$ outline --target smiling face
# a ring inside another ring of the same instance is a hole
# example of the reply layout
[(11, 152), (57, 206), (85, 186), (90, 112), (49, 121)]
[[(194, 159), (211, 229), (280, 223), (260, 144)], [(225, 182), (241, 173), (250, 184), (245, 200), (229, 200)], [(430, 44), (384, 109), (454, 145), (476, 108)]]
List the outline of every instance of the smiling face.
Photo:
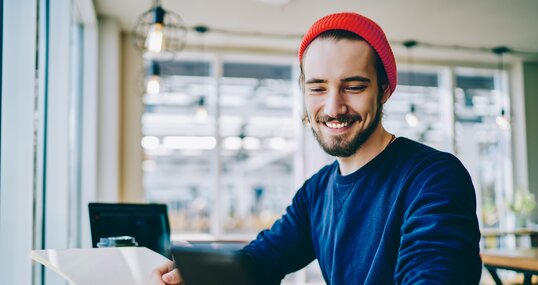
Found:
[(307, 49), (303, 58), (302, 68), (304, 76), (304, 95), (306, 112), (314, 134), (324, 151), (331, 155), (339, 157), (348, 157), (353, 155), (376, 131), (381, 129), (382, 106), (391, 94), (388, 88), (379, 88), (375, 62), (375, 51), (364, 41), (360, 40), (325, 38), (318, 38), (313, 41)]

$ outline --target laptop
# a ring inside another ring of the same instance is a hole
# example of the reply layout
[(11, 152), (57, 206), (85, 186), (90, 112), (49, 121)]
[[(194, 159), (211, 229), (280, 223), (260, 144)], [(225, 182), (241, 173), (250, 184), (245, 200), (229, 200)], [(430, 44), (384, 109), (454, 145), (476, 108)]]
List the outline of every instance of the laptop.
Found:
[(172, 252), (173, 258), (177, 268), (179, 269), (185, 285), (221, 285), (225, 284), (244, 285), (256, 284), (249, 269), (248, 264), (243, 255), (239, 254), (239, 250), (244, 245), (224, 244), (220, 245), (213, 243), (197, 243), (189, 247), (181, 246), (172, 246)]
[(171, 258), (170, 249), (170, 228), (167, 211), (167, 206), (164, 204), (136, 204), (114, 203), (89, 203), (89, 211), (92, 240), (92, 246), (96, 248), (101, 238), (109, 237), (130, 236), (134, 237), (139, 246), (146, 247), (168, 258)]

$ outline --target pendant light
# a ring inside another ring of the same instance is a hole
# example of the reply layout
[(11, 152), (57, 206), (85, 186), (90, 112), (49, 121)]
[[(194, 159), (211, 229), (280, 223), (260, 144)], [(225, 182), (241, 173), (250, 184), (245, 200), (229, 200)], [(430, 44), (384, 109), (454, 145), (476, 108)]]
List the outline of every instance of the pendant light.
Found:
[(409, 110), (409, 112), (405, 115), (405, 119), (408, 125), (413, 128), (417, 126), (419, 123), (419, 119), (416, 114), (416, 107), (414, 103), (411, 103)]
[(158, 62), (156, 61), (151, 61), (147, 74), (146, 85), (146, 94), (152, 95), (156, 95), (160, 93), (161, 89), (160, 74), (160, 67)]
[[(409, 83), (410, 85), (414, 85), (414, 77), (413, 62), (413, 58), (411, 49), (416, 46), (418, 45), (418, 41), (411, 40), (403, 42), (404, 47), (406, 48), (408, 52), (409, 66)], [(409, 111), (405, 114), (405, 119), (408, 125), (412, 128), (413, 128), (417, 127), (420, 122), (420, 121), (416, 113), (416, 106), (411, 99), (411, 103), (409, 107)]]
[(186, 37), (187, 29), (184, 24), (182, 18), (177, 14), (171, 11), (165, 10), (162, 6), (160, 0), (154, 0), (152, 8), (144, 13), (139, 17), (133, 30), (134, 45), (140, 50), (154, 54), (161, 54), (165, 52), (173, 53), (181, 51), (184, 47), (186, 43)]
[[(503, 82), (502, 73), (504, 70), (504, 66), (503, 55), (511, 51), (510, 49), (504, 46), (500, 46), (498, 47), (492, 48), (492, 52), (497, 55), (498, 59), (498, 66), (497, 71), (498, 69), (499, 86), (500, 92), (504, 92), (504, 86)], [(502, 107), (499, 113), (496, 117), (495, 121), (499, 128), (503, 130), (506, 130), (510, 128), (510, 118), (506, 111), (504, 107)]]
[(206, 120), (208, 117), (208, 112), (205, 105), (205, 97), (203, 96), (201, 96), (198, 100), (196, 113), (195, 114), (197, 120), (202, 121)]
[[(197, 107), (195, 112), (195, 116), (198, 121), (205, 121), (208, 117), (208, 113), (206, 101), (206, 96), (202, 94), (199, 98), (197, 102)], [(204, 36), (209, 30), (210, 29), (206, 26), (200, 25), (194, 27), (194, 31), (196, 31), (200, 36), (200, 53), (202, 57), (202, 61), (205, 54), (204, 47)], [(197, 74), (198, 76), (202, 77), (205, 75), (201, 74)]]

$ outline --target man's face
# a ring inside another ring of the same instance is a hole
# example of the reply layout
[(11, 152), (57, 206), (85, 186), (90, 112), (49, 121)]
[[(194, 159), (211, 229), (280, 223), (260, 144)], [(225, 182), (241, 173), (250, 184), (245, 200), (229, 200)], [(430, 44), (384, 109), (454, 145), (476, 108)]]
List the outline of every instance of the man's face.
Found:
[(324, 151), (333, 156), (346, 157), (352, 156), (380, 125), (382, 110), (382, 105), (391, 94), (387, 91), (380, 97), (374, 61), (374, 50), (364, 41), (343, 39), (339, 40), (325, 38), (314, 40), (309, 46), (303, 59), (303, 68), (305, 84), (305, 105), (309, 120), (314, 134)]

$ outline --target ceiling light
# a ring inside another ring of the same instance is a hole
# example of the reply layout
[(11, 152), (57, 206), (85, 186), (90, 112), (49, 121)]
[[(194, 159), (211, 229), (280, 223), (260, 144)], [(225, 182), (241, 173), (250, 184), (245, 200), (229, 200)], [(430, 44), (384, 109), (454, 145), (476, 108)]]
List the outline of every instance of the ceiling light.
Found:
[(419, 120), (416, 114), (416, 108), (414, 104), (411, 104), (410, 107), (409, 112), (405, 115), (405, 119), (408, 125), (413, 128), (417, 126), (419, 124)]
[(166, 148), (170, 149), (193, 150), (210, 150), (216, 148), (216, 138), (209, 136), (168, 136), (163, 139), (163, 144)]
[(269, 148), (275, 150), (281, 150), (285, 149), (288, 145), (287, 140), (281, 137), (274, 137), (267, 140), (268, 149)]
[(241, 149), (242, 145), (242, 139), (239, 137), (228, 137), (223, 140), (223, 147), (226, 149), (233, 150), (237, 150)]
[(152, 61), (150, 65), (150, 67), (148, 71), (146, 83), (146, 93), (150, 95), (156, 95), (160, 93), (160, 70), (159, 65), (156, 61)]
[(139, 17), (133, 30), (133, 37), (135, 46), (141, 50), (149, 52), (153, 54), (159, 54), (163, 52), (178, 52), (182, 50), (186, 43), (186, 37), (187, 29), (181, 17), (174, 12), (163, 9), (160, 0), (155, 0), (151, 9), (145, 12)]
[(206, 120), (208, 117), (208, 112), (205, 105), (205, 99), (203, 96), (199, 98), (196, 113), (195, 115), (197, 120), (202, 121)]
[(159, 138), (154, 136), (144, 136), (141, 141), (141, 144), (144, 149), (157, 149), (159, 146), (160, 145)]
[(506, 113), (504, 109), (503, 110), (502, 108), (500, 113), (496, 118), (496, 123), (499, 127), (500, 129), (505, 130), (509, 129), (510, 125), (510, 119), (508, 115)]
[(261, 143), (259, 139), (255, 137), (245, 137), (243, 140), (243, 147), (248, 150), (256, 150), (260, 148)]

